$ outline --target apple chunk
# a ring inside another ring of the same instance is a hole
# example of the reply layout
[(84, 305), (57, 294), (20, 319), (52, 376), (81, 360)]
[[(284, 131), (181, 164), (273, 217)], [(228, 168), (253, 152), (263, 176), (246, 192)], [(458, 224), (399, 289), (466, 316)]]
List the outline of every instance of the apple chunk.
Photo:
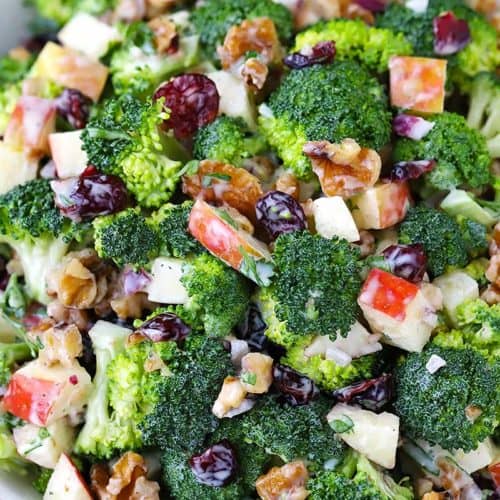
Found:
[(35, 178), (37, 174), (38, 166), (37, 161), (26, 156), (23, 151), (16, 150), (0, 140), (0, 194), (3, 194), (17, 186)]
[(55, 133), (50, 134), (49, 139), (51, 155), (56, 167), (58, 177), (62, 179), (72, 177), (77, 177), (85, 170), (88, 165), (88, 160), (86, 152), (82, 150), (81, 129), (75, 131)]
[(92, 495), (81, 474), (69, 456), (63, 453), (60, 458), (50, 479), (42, 500), (92, 500)]
[(411, 352), (420, 352), (428, 341), (437, 320), (435, 311), (417, 285), (379, 269), (373, 269), (369, 274), (363, 286), (361, 293), (358, 298), (358, 302), (366, 319), (374, 332), (380, 332), (384, 334), (383, 342), (396, 346)]
[(70, 366), (63, 366), (59, 365), (47, 366), (38, 360), (34, 360), (15, 372), (9, 382), (3, 401), (5, 409), (16, 416), (33, 424), (44, 427), (65, 416), (82, 411), (87, 401), (91, 387), (91, 379), (87, 371), (76, 362)]

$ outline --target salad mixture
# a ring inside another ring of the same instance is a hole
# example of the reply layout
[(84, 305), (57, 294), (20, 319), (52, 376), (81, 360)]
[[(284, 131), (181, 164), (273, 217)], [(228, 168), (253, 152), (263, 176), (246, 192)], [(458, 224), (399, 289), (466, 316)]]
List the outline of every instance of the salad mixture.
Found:
[(152, 500), (163, 498), (186, 500), (262, 499), (267, 500), (475, 500), (500, 498), (500, 63), (499, 39), (500, 13), (495, 0), (296, 0), (29, 0), (37, 13), (32, 37), (0, 59), (0, 470), (20, 475), (48, 500)]

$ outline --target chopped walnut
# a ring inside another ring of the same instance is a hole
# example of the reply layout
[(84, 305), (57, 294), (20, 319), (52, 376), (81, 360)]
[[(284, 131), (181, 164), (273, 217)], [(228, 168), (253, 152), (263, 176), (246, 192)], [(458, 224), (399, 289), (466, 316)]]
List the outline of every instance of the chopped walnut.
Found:
[(350, 3), (342, 8), (342, 17), (349, 19), (360, 19), (369, 25), (373, 25), (375, 23), (375, 19), (373, 13), (369, 10), (356, 3)]
[(153, 500), (157, 498), (159, 499), (159, 494), (160, 488), (157, 482), (148, 480), (143, 475), (135, 481), (133, 489), (130, 493), (129, 500)]
[(340, 17), (344, 8), (344, 5), (350, 3), (350, 0), (302, 0), (297, 3), (297, 7), (295, 11), (295, 24), (298, 29), (300, 29), (317, 22), (321, 20), (328, 20), (334, 18)]
[(352, 139), (345, 139), (339, 144), (333, 144), (326, 141), (319, 141), (307, 142), (303, 148), (304, 153), (311, 159), (313, 170), (319, 178), (323, 192), (328, 196), (337, 196), (350, 197), (373, 186), (379, 177), (381, 168), (381, 159), (376, 151), (366, 148), (362, 148)]
[(228, 69), (238, 62), (249, 52), (255, 52), (259, 53), (259, 59), (265, 64), (280, 61), (282, 56), (282, 50), (276, 28), (273, 21), (266, 17), (262, 17), (243, 21), (240, 25), (231, 26), (225, 38), (223, 46), (218, 48), (218, 52), (223, 69)]
[(277, 178), (275, 189), (288, 194), (298, 201), (300, 200), (300, 186), (299, 182), (295, 176), (289, 172), (285, 172)]
[(264, 475), (260, 476), (257, 480), (256, 485), (257, 493), (262, 500), (280, 500), (285, 498), (288, 500), (303, 500), (307, 497), (309, 493), (306, 489), (306, 485), (308, 478), (308, 472), (306, 467), (302, 461), (295, 461), (286, 464), (281, 467), (273, 467)]
[(257, 91), (263, 88), (269, 73), (268, 67), (265, 63), (260, 60), (256, 58), (250, 58), (246, 60), (241, 70), (241, 74), (244, 80), (246, 85), (251, 89)]
[(48, 304), (47, 311), (48, 316), (54, 319), (58, 323), (74, 324), (80, 331), (88, 331), (91, 327), (89, 314), (86, 310), (80, 309), (76, 309), (63, 306), (59, 301), (56, 300)]
[(219, 418), (223, 418), (228, 412), (239, 407), (246, 398), (247, 392), (243, 386), (239, 378), (231, 376), (229, 376), (224, 379), (223, 385), (217, 399), (214, 404), (212, 409), (212, 413)]
[(472, 405), (470, 405), (465, 408), (465, 412), (467, 420), (472, 423), (480, 417), (483, 412), (479, 407)]
[(494, 285), (489, 285), (481, 295), (481, 299), (488, 303), (490, 305), (500, 304), (500, 287), (498, 287)]
[(155, 304), (149, 301), (146, 293), (139, 292), (134, 294), (118, 296), (111, 299), (110, 304), (111, 308), (117, 315), (121, 319), (136, 318), (143, 317), (143, 310), (154, 310)]
[(146, 0), (146, 17), (151, 19), (160, 15), (166, 12), (175, 6), (178, 0)]
[(157, 17), (149, 21), (148, 25), (154, 35), (154, 42), (157, 52), (161, 54), (170, 53), (171, 51), (175, 52), (177, 48), (175, 41), (178, 37), (176, 30), (176, 25), (171, 20), (164, 16), (160, 17)]
[(489, 255), (492, 257), (498, 254), (500, 254), (500, 222), (493, 228), (492, 237), (489, 247)]
[(500, 253), (492, 256), (489, 262), (489, 265), (485, 273), (485, 275), (489, 282), (498, 287), (500, 287)]
[(59, 363), (64, 366), (71, 366), (76, 358), (80, 356), (82, 352), (82, 339), (79, 329), (74, 325), (56, 325), (44, 331), (39, 337), (44, 347), (39, 352), (38, 359), (43, 363), (49, 366), (53, 364)]
[(360, 241), (355, 243), (359, 247), (361, 257), (364, 258), (375, 253), (375, 238), (372, 233), (367, 230), (360, 230)]
[(422, 498), (422, 500), (443, 500), (446, 498), (445, 493), (439, 493), (434, 491), (430, 491), (432, 492), (425, 493)]
[(242, 358), (241, 363), (242, 372), (240, 378), (242, 385), (247, 392), (253, 394), (262, 394), (267, 392), (273, 381), (273, 358), (265, 354), (253, 352), (247, 354)]

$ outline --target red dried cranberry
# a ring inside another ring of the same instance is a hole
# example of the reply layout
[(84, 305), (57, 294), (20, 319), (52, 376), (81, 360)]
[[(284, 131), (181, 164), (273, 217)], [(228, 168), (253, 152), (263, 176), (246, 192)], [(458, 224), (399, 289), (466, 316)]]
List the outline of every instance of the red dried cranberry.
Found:
[(382, 0), (354, 0), (354, 3), (372, 12), (382, 12), (385, 10), (386, 6), (386, 2)]
[(437, 163), (434, 159), (429, 160), (402, 161), (395, 164), (389, 174), (382, 179), (382, 181), (389, 182), (403, 182), (409, 180), (414, 180), (431, 171), (436, 167)]
[(393, 130), (395, 134), (415, 140), (419, 140), (426, 136), (434, 126), (434, 122), (428, 121), (420, 117), (404, 114), (400, 114), (395, 117), (393, 121)]
[(202, 484), (214, 487), (220, 487), (228, 485), (235, 475), (238, 467), (235, 451), (231, 444), (228, 440), (223, 440), (210, 447), (201, 454), (192, 456), (189, 460), (190, 467), (197, 481)]
[(82, 129), (86, 126), (89, 116), (92, 103), (92, 100), (76, 89), (64, 89), (61, 95), (56, 100), (57, 113), (71, 125), (75, 129)]
[(301, 69), (316, 64), (327, 64), (333, 61), (336, 53), (335, 42), (333, 41), (323, 41), (308, 50), (302, 49), (302, 51), (293, 53), (286, 56), (283, 60), (284, 64), (293, 69)]
[(358, 404), (372, 411), (380, 411), (387, 403), (391, 401), (394, 392), (392, 375), (385, 374), (380, 377), (358, 382), (338, 390), (334, 391), (333, 395), (337, 401), (345, 403), (351, 403)]
[(276, 363), (273, 368), (273, 386), (280, 392), (287, 403), (293, 406), (299, 406), (308, 404), (310, 401), (318, 396), (319, 391), (313, 381), (307, 377), (300, 374), (294, 370), (285, 366)]
[(406, 280), (414, 283), (418, 283), (422, 281), (427, 267), (427, 258), (425, 254), (424, 248), (420, 243), (407, 245), (391, 245), (383, 251), (383, 255), (387, 262), (392, 273)]
[(270, 240), (274, 241), (281, 234), (304, 230), (307, 226), (305, 214), (300, 204), (289, 194), (279, 191), (270, 191), (260, 198), (256, 205), (256, 218), (258, 223), (267, 234)]
[(156, 316), (142, 324), (137, 331), (145, 336), (153, 342), (176, 341), (176, 342), (184, 340), (191, 333), (191, 328), (182, 321), (176, 314), (166, 312), (168, 313), (162, 313)]
[(55, 202), (63, 215), (73, 220), (78, 222), (84, 219), (90, 219), (97, 216), (106, 215), (118, 212), (124, 209), (128, 204), (128, 194), (125, 186), (122, 180), (118, 176), (100, 174), (88, 175), (85, 171), (80, 177), (54, 181), (51, 182), (51, 186), (55, 194)]
[(219, 108), (220, 97), (214, 82), (206, 76), (201, 74), (185, 74), (176, 77), (160, 86), (156, 91), (153, 97), (154, 101), (164, 97), (164, 107), (169, 110), (170, 116), (165, 125), (174, 131), (175, 136), (179, 139), (186, 139), (193, 135), (199, 128), (212, 122), (217, 116)]
[(255, 351), (262, 351), (266, 349), (268, 345), (268, 340), (264, 333), (267, 328), (266, 324), (263, 320), (259, 309), (257, 305), (253, 303), (251, 303), (242, 322), (236, 327), (236, 332), (239, 338), (247, 341), (251, 349)]
[(122, 276), (123, 290), (126, 295), (130, 295), (141, 292), (145, 291), (152, 278), (143, 268), (138, 271), (134, 271), (131, 267), (125, 268)]
[(452, 11), (442, 13), (433, 19), (434, 45), (434, 52), (439, 55), (443, 56), (455, 54), (464, 48), (471, 41), (471, 36), (469, 26), (466, 20), (458, 19)]

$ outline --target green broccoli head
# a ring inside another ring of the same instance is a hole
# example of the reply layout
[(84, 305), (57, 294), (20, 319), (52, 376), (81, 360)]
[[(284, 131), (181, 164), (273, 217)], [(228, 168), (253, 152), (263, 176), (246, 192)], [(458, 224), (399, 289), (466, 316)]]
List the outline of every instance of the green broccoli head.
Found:
[[(461, 449), (467, 452), (476, 448), (478, 444), (492, 434), (499, 421), (500, 395), (500, 365), (497, 358), (494, 364), (489, 364), (486, 358), (477, 351), (467, 347), (462, 349), (431, 346), (421, 353), (410, 353), (395, 371), (396, 393), (394, 404), (395, 411), (400, 417), (403, 432), (413, 439), (423, 439), (432, 444), (437, 444), (448, 450)], [(426, 367), (432, 354), (445, 360), (446, 364), (433, 374)]]
[(159, 388), (159, 400), (151, 413), (142, 421), (141, 428), (144, 445), (167, 449), (173, 448), (187, 452), (198, 449), (204, 442), (208, 434), (214, 431), (218, 424), (218, 420), (212, 413), (211, 408), (217, 397), (225, 377), (233, 373), (230, 356), (219, 340), (202, 335), (192, 334), (186, 338), (183, 352), (168, 365), (172, 373)]
[(171, 137), (162, 133), (159, 128), (166, 116), (161, 99), (154, 103), (145, 103), (128, 93), (107, 101), (89, 122), (82, 134), (83, 149), (87, 152), (89, 163), (106, 173), (117, 175), (122, 178), (128, 189), (136, 198), (140, 206), (157, 207), (170, 199), (180, 179), (181, 160), (186, 159), (186, 154), (182, 147)]
[(372, 463), (364, 456), (351, 452), (346, 460), (338, 470), (320, 472), (306, 484), (310, 494), (309, 499), (314, 500), (406, 500), (412, 500), (414, 496), (411, 487), (396, 483), (388, 474)]
[(200, 317), (207, 335), (222, 337), (228, 335), (233, 327), (237, 325), (245, 314), (249, 304), (251, 291), (249, 282), (240, 274), (211, 255), (204, 253), (185, 264), (181, 281), (186, 289), (188, 296), (188, 303), (184, 306), (196, 316)]
[(321, 468), (325, 462), (332, 460), (339, 461), (343, 458), (344, 446), (326, 421), (326, 415), (332, 406), (330, 401), (322, 397), (302, 406), (291, 406), (285, 402), (281, 403), (278, 395), (265, 395), (260, 398), (254, 408), (239, 418), (246, 441), (265, 449), (269, 454), (277, 455), (287, 462), (297, 459), (303, 459), (310, 463), (311, 469)]
[(203, 248), (198, 241), (193, 238), (188, 231), (188, 222), (191, 209), (193, 205), (193, 201), (186, 201), (179, 205), (171, 204), (165, 204), (156, 212), (152, 216), (150, 220), (154, 225), (159, 235), (160, 243), (160, 253), (163, 255), (184, 258), (194, 254), (198, 254), (202, 252)]
[(456, 220), (460, 228), (461, 234), (465, 244), (469, 257), (473, 259), (486, 254), (488, 250), (488, 246), (487, 231), (485, 226), (477, 222), (462, 216), (457, 216)]
[(471, 81), (476, 74), (482, 71), (493, 71), (500, 63), (500, 53), (497, 48), (496, 33), (494, 27), (480, 14), (466, 6), (462, 0), (430, 0), (425, 13), (416, 13), (412, 10), (395, 2), (391, 2), (387, 9), (376, 18), (376, 27), (389, 29), (396, 33), (402, 33), (411, 44), (416, 56), (435, 57), (434, 48), (433, 19), (443, 12), (451, 11), (460, 19), (464, 19), (468, 22), (471, 35), (471, 41), (466, 47), (457, 53), (447, 57), (448, 61), (448, 75), (452, 82), (457, 84), (461, 90), (466, 91), (470, 88)]
[(263, 137), (250, 131), (246, 123), (240, 118), (236, 118), (225, 116), (221, 116), (207, 126), (201, 128), (196, 134), (194, 139), (193, 154), (196, 159), (201, 160), (207, 159), (220, 161), (226, 163), (240, 167), (244, 160), (260, 153), (266, 148), (266, 143)]
[(473, 81), (470, 92), (470, 101), (467, 119), (468, 125), (473, 128), (480, 131), (482, 135), (486, 138), (487, 147), (491, 157), (496, 158), (500, 157), (500, 78), (493, 73), (484, 72), (477, 75)]
[(0, 343), (0, 386), (6, 386), (10, 379), (14, 366), (19, 363), (29, 360), (32, 356), (30, 346), (25, 343)]
[(98, 15), (103, 13), (107, 10), (114, 8), (118, 0), (53, 0), (49, 1), (45, 0), (27, 0), (27, 3), (33, 6), (41, 17), (52, 21), (58, 25), (63, 25), (79, 12), (85, 12), (94, 15)]
[(307, 141), (326, 140), (336, 143), (346, 138), (355, 139), (360, 145), (378, 150), (389, 142), (391, 130), (391, 116), (387, 108), (387, 99), (383, 86), (363, 68), (355, 62), (347, 60), (325, 65), (314, 65), (304, 69), (290, 71), (276, 91), (270, 97), (266, 107), (262, 107), (259, 123), (262, 132), (271, 146), (275, 149), (287, 168), (291, 169), (297, 177), (304, 179), (311, 178), (312, 166), (310, 161), (301, 150)]
[(49, 469), (41, 467), (32, 483), (33, 487), (36, 491), (42, 495), (44, 494), (47, 488), (48, 483), (53, 473), (53, 469)]
[(408, 55), (412, 54), (412, 47), (402, 33), (396, 33), (388, 29), (371, 27), (360, 20), (335, 19), (327, 22), (320, 22), (298, 34), (295, 43), (294, 51), (299, 51), (307, 46), (313, 46), (322, 41), (335, 41), (336, 52), (335, 56), (337, 60), (353, 59), (369, 69), (381, 73), (388, 71), (388, 63), (391, 57)]
[(458, 224), (455, 220), (443, 212), (422, 206), (410, 209), (399, 230), (399, 242), (405, 244), (419, 243), (423, 245), (428, 259), (428, 269), (432, 276), (436, 277), (446, 272), (448, 268), (463, 267), (468, 263), (467, 248)]
[(344, 335), (348, 333), (356, 318), (358, 310), (356, 301), (361, 287), (359, 253), (347, 241), (338, 238), (328, 239), (305, 231), (283, 234), (276, 240), (274, 252), (275, 276), (269, 292), (274, 299), (274, 308), (277, 319), (281, 322), (286, 322), (286, 329), (299, 338), (313, 334), (328, 335), (334, 340), (338, 333)]
[(437, 190), (447, 190), (462, 186), (474, 188), (488, 184), (491, 178), (489, 168), (491, 162), (484, 137), (476, 130), (469, 127), (464, 117), (455, 113), (445, 112), (440, 114), (432, 115), (427, 119), (435, 124), (430, 132), (422, 139), (418, 141), (406, 138), (399, 138), (394, 145), (393, 157), (395, 162), (429, 159), (436, 159), (437, 165), (432, 171), (425, 175), (426, 184)]
[(115, 214), (99, 217), (93, 221), (95, 245), (95, 249), (100, 257), (113, 260), (119, 266), (130, 264), (137, 267), (146, 265), (159, 254), (160, 240), (158, 233), (140, 212), (140, 210), (130, 208)]
[(117, 94), (131, 93), (141, 97), (149, 97), (161, 82), (197, 63), (199, 54), (198, 47), (198, 35), (185, 35), (186, 27), (174, 21), (180, 17), (174, 15), (172, 19), (176, 25), (179, 42), (178, 50), (172, 54), (159, 54), (155, 46), (153, 32), (146, 22), (135, 22), (125, 26), (123, 36), (125, 41), (117, 50), (113, 51), (110, 63), (110, 69), (113, 88)]
[(86, 225), (74, 223), (61, 215), (54, 202), (54, 195), (51, 189), (49, 181), (44, 179), (36, 179), (16, 187), (0, 197), (0, 242), (8, 245), (15, 250), (21, 262), (28, 294), (34, 299), (42, 303), (48, 303), (45, 278), (48, 271), (57, 265), (68, 250), (71, 241), (81, 239), (85, 233)]
[(208, 0), (192, 11), (190, 19), (200, 37), (200, 41), (206, 55), (211, 59), (217, 59), (216, 48), (223, 43), (227, 32), (234, 25), (238, 25), (246, 19), (252, 19), (260, 17), (268, 17), (273, 21), (282, 42), (286, 42), (291, 38), (293, 30), (293, 22), (291, 13), (286, 7), (270, 0)]

